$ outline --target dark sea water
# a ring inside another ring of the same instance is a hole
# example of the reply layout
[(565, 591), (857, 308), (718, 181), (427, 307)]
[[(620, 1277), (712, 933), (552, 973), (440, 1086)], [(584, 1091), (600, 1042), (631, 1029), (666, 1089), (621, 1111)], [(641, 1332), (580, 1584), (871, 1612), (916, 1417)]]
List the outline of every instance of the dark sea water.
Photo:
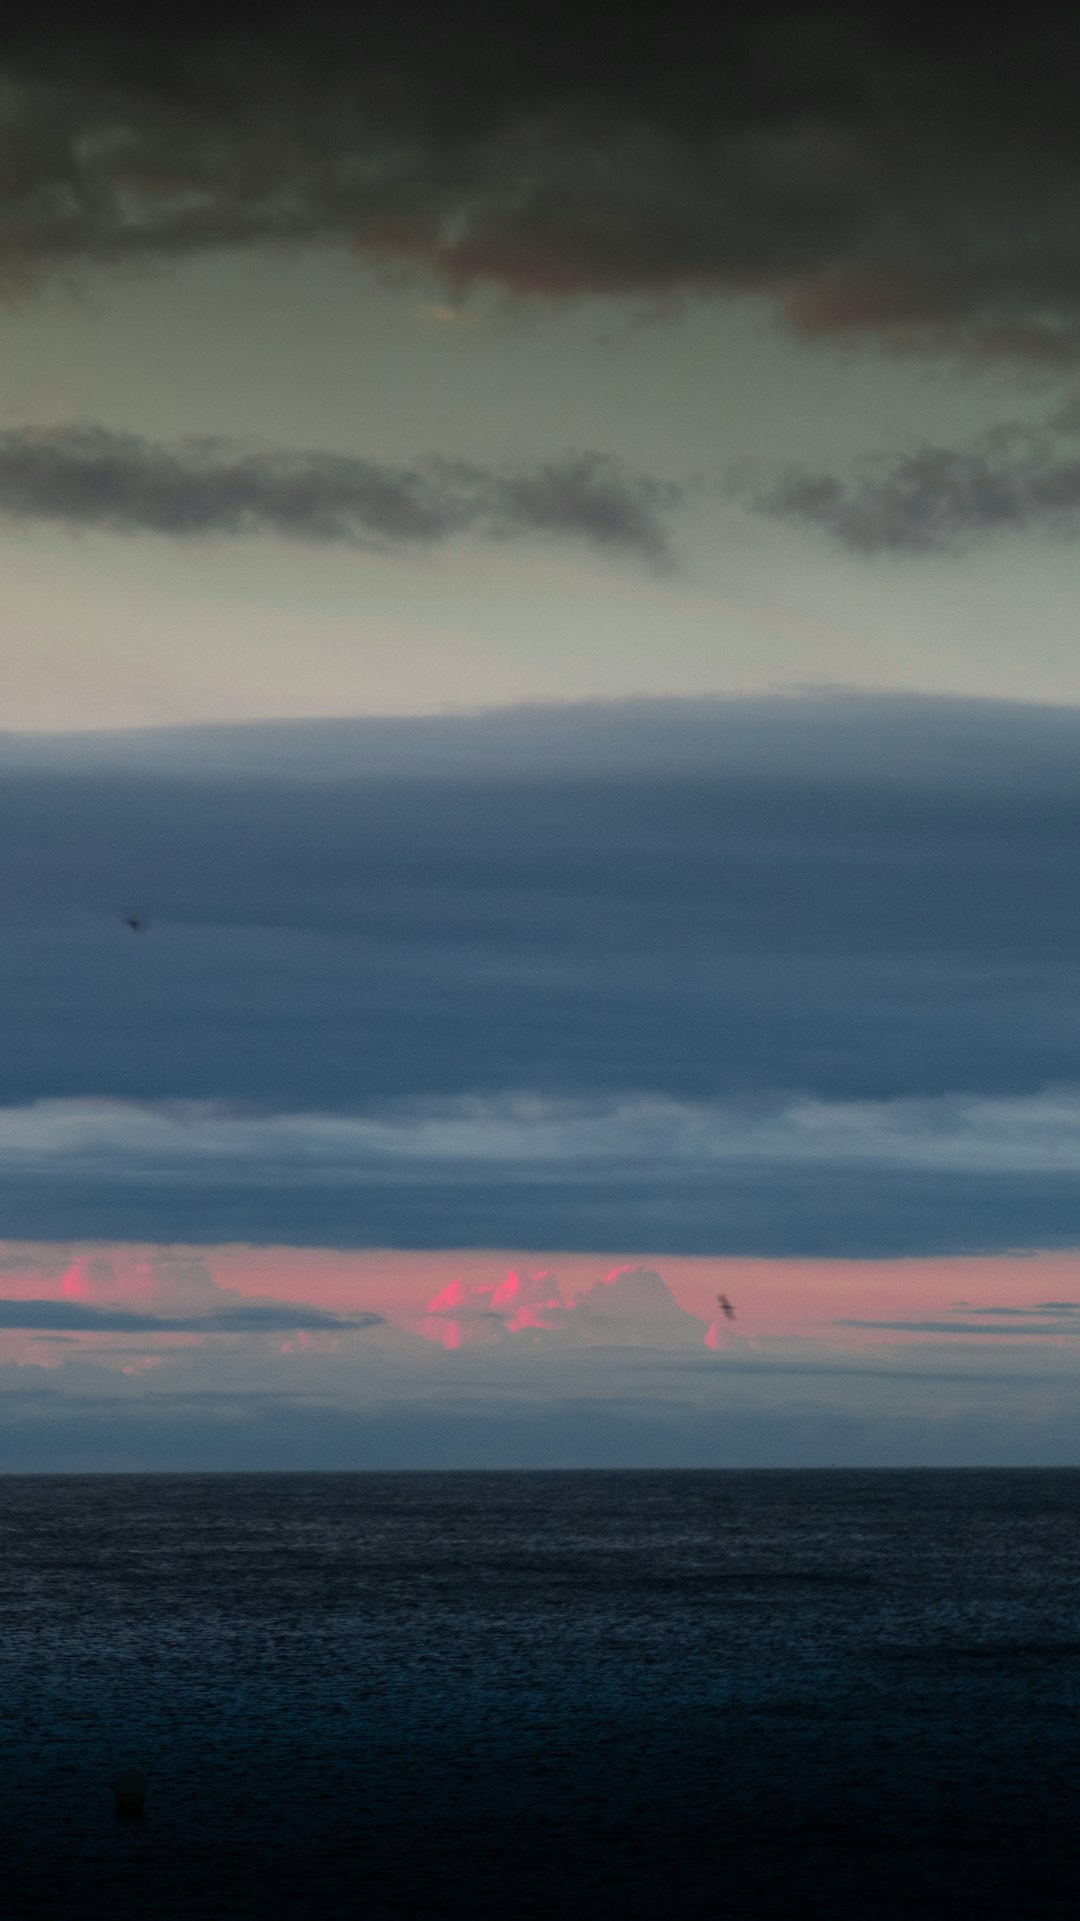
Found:
[[(1080, 1472), (564, 1473), (12, 1478), (0, 1480), (0, 1903), (4, 1917), (411, 1917), (501, 1917), (1074, 1915), (1080, 1903)], [(133, 1762), (150, 1778), (144, 1819), (114, 1814), (110, 1779)]]

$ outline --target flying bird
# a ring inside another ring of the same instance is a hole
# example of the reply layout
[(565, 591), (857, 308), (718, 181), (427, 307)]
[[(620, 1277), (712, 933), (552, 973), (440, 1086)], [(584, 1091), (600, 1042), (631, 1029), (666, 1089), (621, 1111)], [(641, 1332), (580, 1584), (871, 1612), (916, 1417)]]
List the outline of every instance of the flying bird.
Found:
[(721, 1293), (717, 1295), (718, 1304), (725, 1318), (732, 1321), (735, 1317), (735, 1311), (733, 1306), (725, 1294)]
[(124, 923), (132, 932), (137, 934), (146, 930), (144, 918), (137, 916), (124, 916)]

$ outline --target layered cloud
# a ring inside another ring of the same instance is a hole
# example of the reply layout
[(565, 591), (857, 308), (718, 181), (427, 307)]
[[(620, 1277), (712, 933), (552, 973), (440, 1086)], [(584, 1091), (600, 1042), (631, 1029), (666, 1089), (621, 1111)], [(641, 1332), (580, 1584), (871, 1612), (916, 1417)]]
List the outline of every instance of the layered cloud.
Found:
[(828, 1102), (809, 1098), (681, 1103), (656, 1097), (555, 1099), (531, 1095), (413, 1102), (368, 1113), (251, 1114), (209, 1104), (60, 1101), (0, 1110), (0, 1157), (11, 1176), (32, 1178), (45, 1167), (64, 1168), (77, 1178), (182, 1179), (319, 1186), (497, 1180), (501, 1169), (532, 1183), (589, 1181), (591, 1168), (614, 1173), (629, 1182), (647, 1182), (731, 1167), (855, 1167), (967, 1174), (1074, 1174), (1080, 1167), (1080, 1089), (1060, 1088), (1033, 1096), (1005, 1098), (954, 1096), (913, 1100)]
[[(924, 1252), (1080, 1241), (1080, 1091), (1061, 1088), (1025, 1098), (959, 1097), (847, 1102), (767, 1097), (704, 1104), (645, 1097), (552, 1100), (535, 1095), (411, 1102), (370, 1112), (253, 1114), (211, 1104), (59, 1101), (0, 1110), (0, 1188), (12, 1233), (148, 1234), (386, 1246), (501, 1245), (511, 1238), (599, 1249), (617, 1239), (678, 1252)], [(502, 1296), (482, 1307), (491, 1322), (507, 1320)], [(514, 1311), (542, 1312), (543, 1300), (531, 1297)], [(464, 1309), (465, 1299), (447, 1297), (438, 1311)], [(558, 1296), (547, 1302), (558, 1323)]]
[(900, 9), (767, 8), (694, 17), (571, 14), (556, 6), (494, 23), (486, 9), (365, 7), (363, 17), (321, 0), (298, 17), (283, 13), (255, 22), (241, 9), (133, 24), (108, 8), (19, 18), (0, 37), (5, 94), (0, 212), (9, 280), (72, 265), (110, 266), (255, 245), (338, 245), (377, 262), (430, 265), (458, 285), (483, 281), (538, 294), (766, 293), (809, 332), (852, 332), (1072, 357), (1080, 339), (1074, 185), (1079, 146), (1072, 83), (1079, 48), (1076, 21), (1062, 8), (995, 11), (979, 20), (977, 58), (967, 25)]
[(1079, 1239), (1080, 727), (1075, 712), (955, 702), (822, 699), (591, 708), (428, 722), (203, 730), (100, 740), (0, 743), (0, 876), (6, 915), (0, 959), (0, 1196), (11, 1235), (341, 1244), (875, 1254), (1071, 1244)]

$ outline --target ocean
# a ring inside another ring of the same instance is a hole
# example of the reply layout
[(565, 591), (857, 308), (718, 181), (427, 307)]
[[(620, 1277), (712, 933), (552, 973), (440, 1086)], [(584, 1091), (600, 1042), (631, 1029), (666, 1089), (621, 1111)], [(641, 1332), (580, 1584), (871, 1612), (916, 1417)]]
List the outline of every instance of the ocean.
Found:
[[(671, 1472), (666, 1471), (32, 1477), (0, 1479), (0, 1904), (5, 1918), (406, 1917), (411, 1921), (521, 1917), (888, 1917), (1073, 1915), (1080, 1895), (1080, 1471)], [(110, 1783), (131, 1764), (149, 1780), (144, 1817), (117, 1816)]]

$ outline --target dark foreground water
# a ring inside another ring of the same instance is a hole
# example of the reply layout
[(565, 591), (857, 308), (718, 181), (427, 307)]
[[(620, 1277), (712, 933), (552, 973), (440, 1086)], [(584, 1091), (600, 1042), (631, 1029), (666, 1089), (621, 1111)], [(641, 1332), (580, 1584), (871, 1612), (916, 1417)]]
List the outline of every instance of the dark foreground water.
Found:
[[(373, 1917), (786, 1916), (1074, 1915), (1080, 1895), (1080, 1472), (658, 1473), (110, 1477), (0, 1480), (0, 1903), (5, 1917)], [(151, 1780), (144, 1820), (113, 1814), (110, 1778), (134, 1761)]]

